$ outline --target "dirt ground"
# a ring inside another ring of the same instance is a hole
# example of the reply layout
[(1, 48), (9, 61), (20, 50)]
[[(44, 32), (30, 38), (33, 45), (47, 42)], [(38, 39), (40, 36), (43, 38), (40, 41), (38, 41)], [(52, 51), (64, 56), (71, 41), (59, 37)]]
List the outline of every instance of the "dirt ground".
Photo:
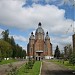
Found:
[(0, 65), (0, 75), (7, 75), (7, 73), (13, 68), (10, 66), (17, 67), (18, 68), (26, 62), (27, 61), (17, 61), (19, 62), (15, 62), (11, 64), (8, 64)]
[(74, 71), (66, 68), (58, 65), (51, 62), (43, 61), (42, 68), (42, 70), (41, 75), (75, 75)]

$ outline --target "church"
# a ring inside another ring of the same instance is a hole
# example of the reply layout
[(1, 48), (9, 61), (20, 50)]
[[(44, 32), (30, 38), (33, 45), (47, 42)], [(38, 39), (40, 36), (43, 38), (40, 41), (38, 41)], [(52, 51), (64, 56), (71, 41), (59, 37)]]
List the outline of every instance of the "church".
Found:
[(37, 27), (36, 31), (34, 36), (33, 31), (31, 34), (29, 39), (29, 43), (27, 45), (27, 56), (30, 58), (34, 58), (36, 60), (49, 59), (53, 58), (52, 57), (52, 45), (50, 41), (50, 38), (48, 32), (45, 33), (47, 34), (45, 34), (41, 24), (39, 21), (38, 28)]

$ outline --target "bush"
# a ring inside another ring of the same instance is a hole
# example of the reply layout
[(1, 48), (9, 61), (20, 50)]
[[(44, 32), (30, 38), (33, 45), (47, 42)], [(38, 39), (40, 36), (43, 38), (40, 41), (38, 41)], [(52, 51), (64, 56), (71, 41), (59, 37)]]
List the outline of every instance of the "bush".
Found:
[(2, 58), (0, 58), (0, 63), (2, 60)]
[(28, 61), (30, 62), (26, 63), (25, 68), (25, 73), (28, 73), (28, 70), (33, 68), (33, 66), (35, 62), (36, 61)]
[(74, 65), (75, 65), (75, 53), (73, 54), (72, 54), (69, 60), (69, 64), (70, 63)]
[(30, 61), (28, 63), (28, 68), (31, 69), (32, 69), (33, 65), (33, 63), (34, 62)]

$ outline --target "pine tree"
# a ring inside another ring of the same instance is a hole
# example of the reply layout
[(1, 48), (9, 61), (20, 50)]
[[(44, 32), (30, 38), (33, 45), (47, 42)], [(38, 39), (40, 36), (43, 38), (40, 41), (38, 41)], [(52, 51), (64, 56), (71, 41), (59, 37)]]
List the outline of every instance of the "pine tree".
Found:
[(55, 58), (59, 59), (60, 55), (60, 51), (58, 46), (57, 44), (54, 56)]
[[(4, 45), (3, 45), (3, 47), (0, 46), (0, 59), (2, 57), (4, 58), (4, 57), (12, 57), (12, 58), (19, 57), (22, 58), (26, 56), (26, 51), (23, 50), (23, 48), (19, 46), (18, 44), (16, 44), (14, 39), (12, 35), (11, 38), (9, 37), (9, 30), (8, 29), (2, 32), (2, 36), (3, 36), (2, 41)], [(5, 47), (7, 48), (5, 49)], [(3, 51), (6, 50), (6, 51)], [(0, 43), (1, 44), (1, 43)], [(6, 46), (7, 46), (7, 47)], [(3, 49), (2, 49), (3, 48)]]
[(2, 32), (3, 40), (8, 42), (9, 34), (9, 30), (8, 29)]

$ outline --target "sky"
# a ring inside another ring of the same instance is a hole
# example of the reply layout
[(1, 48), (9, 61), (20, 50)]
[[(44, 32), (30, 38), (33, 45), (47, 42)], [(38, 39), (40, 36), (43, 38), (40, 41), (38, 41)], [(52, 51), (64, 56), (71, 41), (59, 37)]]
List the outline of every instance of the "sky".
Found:
[(13, 36), (17, 44), (18, 44), (23, 47), (23, 49), (27, 50), (27, 44), (29, 41), (29, 39), (31, 32), (34, 32), (35, 35), (35, 32), (38, 26), (38, 23), (41, 22), (42, 24), (42, 29), (43, 27), (45, 34), (48, 31), (49, 32), (50, 40), (53, 45), (53, 49), (54, 51), (57, 45), (58, 45), (61, 51), (63, 50), (64, 46), (68, 44), (72, 44), (72, 36), (74, 32), (73, 31), (75, 30), (73, 30), (75, 26), (75, 0), (0, 0), (0, 38), (2, 38), (1, 35), (2, 31), (7, 30), (5, 29), (9, 29), (10, 37)]

